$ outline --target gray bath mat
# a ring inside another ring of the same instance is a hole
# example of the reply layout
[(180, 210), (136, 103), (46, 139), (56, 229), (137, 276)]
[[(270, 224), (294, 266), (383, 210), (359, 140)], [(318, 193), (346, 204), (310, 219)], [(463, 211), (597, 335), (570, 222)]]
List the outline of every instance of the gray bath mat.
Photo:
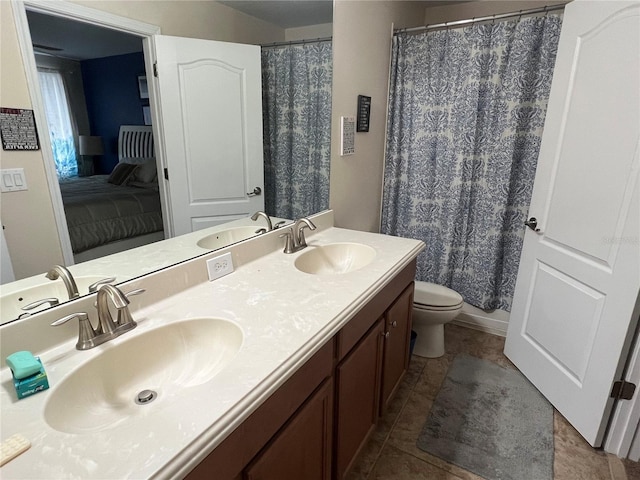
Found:
[(502, 367), (492, 362), (461, 354), (455, 358), (435, 400), (428, 418), (417, 441), (418, 448), (489, 480), (553, 480), (553, 407), (520, 372)]

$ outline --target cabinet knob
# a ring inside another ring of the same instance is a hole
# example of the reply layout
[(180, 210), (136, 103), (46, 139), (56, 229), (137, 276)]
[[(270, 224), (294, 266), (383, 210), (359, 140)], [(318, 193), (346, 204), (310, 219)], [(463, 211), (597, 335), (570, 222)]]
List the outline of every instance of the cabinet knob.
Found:
[(381, 334), (385, 339), (389, 338), (390, 332), (386, 331), (388, 332), (382, 332)]
[(397, 326), (397, 321), (394, 320), (391, 324), (392, 327), (396, 328)]

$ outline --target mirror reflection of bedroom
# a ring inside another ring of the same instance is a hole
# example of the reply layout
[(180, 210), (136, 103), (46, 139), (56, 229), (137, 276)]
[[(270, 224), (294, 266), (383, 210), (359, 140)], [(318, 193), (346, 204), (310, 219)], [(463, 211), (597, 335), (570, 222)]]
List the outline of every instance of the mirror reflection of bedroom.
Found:
[[(164, 239), (164, 232), (154, 150), (150, 111), (141, 38), (123, 33), (28, 10), (28, 19), (56, 168), (75, 264)], [(64, 50), (57, 48), (55, 40), (58, 31), (74, 37), (72, 42), (66, 41)]]

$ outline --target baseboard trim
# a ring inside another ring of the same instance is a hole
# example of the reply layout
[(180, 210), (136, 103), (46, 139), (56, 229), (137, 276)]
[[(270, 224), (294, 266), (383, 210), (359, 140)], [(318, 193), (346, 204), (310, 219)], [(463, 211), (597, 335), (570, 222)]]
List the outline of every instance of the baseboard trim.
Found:
[(504, 337), (506, 337), (508, 324), (508, 320), (492, 318), (489, 316), (481, 315), (463, 310), (452, 322), (453, 324)]

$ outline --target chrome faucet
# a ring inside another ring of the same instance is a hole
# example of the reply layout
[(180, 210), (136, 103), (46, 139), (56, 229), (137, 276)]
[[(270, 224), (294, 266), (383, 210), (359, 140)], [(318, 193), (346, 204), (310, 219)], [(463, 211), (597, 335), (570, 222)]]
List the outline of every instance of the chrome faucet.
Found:
[[(271, 219), (267, 213), (261, 211), (257, 211), (259, 212), (255, 212), (251, 217), (251, 220), (256, 221), (259, 217), (263, 217), (266, 221), (267, 223), (267, 227), (266, 232), (273, 230), (273, 227)], [(259, 233), (263, 233), (265, 232), (261, 232)]]
[(70, 300), (80, 297), (79, 296), (78, 288), (74, 279), (70, 271), (66, 267), (59, 265), (55, 265), (52, 269), (47, 272), (46, 277), (51, 280), (57, 280), (59, 277), (64, 283)]
[[(98, 320), (98, 328), (93, 327), (86, 312), (75, 313), (64, 317), (52, 323), (51, 326), (59, 326), (76, 317), (79, 321), (79, 334), (76, 346), (77, 350), (88, 350), (113, 339), (137, 326), (131, 315), (128, 307), (129, 301), (127, 297), (145, 292), (142, 288), (125, 294), (115, 286), (108, 284), (102, 286), (98, 291), (97, 298)], [(109, 308), (109, 297), (118, 311), (118, 316), (116, 321), (112, 318)]]
[(99, 336), (103, 334), (110, 335), (114, 335), (117, 328), (117, 324), (112, 318), (108, 303), (109, 296), (119, 313), (123, 309), (128, 308), (129, 301), (121, 290), (110, 284), (105, 284), (100, 287), (97, 294), (97, 307), (99, 324), (96, 332)]
[(89, 293), (93, 293), (97, 291), (98, 290), (100, 286), (114, 282), (116, 279), (116, 277), (110, 277), (102, 279), (101, 279), (89, 285), (88, 289)]
[(297, 220), (294, 225), (293, 229), (294, 235), (294, 246), (297, 241), (298, 248), (299, 250), (307, 247), (304, 231), (305, 228), (309, 228), (311, 230), (315, 230), (316, 228), (312, 221), (305, 217), (304, 217)]
[(279, 235), (279, 237), (284, 237), (285, 239), (284, 253), (291, 254), (299, 251), (307, 247), (304, 231), (305, 227), (315, 231), (316, 227), (312, 221), (306, 218), (301, 218), (295, 222), (293, 227), (288, 228), (283, 234)]

